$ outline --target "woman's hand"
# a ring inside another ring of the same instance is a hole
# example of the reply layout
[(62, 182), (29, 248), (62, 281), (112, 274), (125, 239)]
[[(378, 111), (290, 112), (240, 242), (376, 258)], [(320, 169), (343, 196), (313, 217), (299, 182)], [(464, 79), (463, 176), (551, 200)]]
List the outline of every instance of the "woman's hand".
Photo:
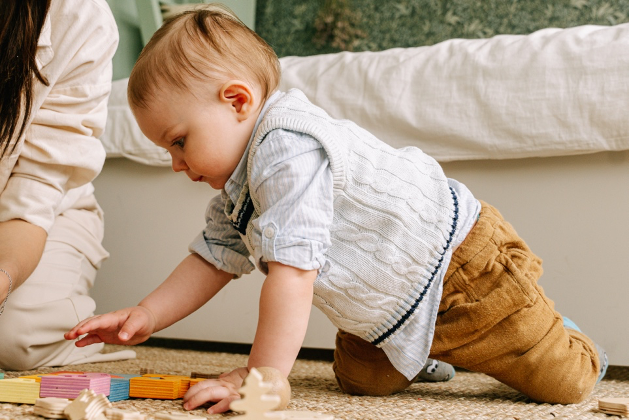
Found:
[(133, 345), (146, 341), (155, 330), (156, 320), (152, 312), (148, 309), (142, 306), (136, 306), (101, 315), (94, 316), (82, 321), (63, 336), (68, 340), (73, 340), (85, 334), (88, 334), (74, 344), (78, 347), (84, 347), (88, 345), (102, 342), (112, 344)]
[(228, 411), (231, 402), (241, 398), (238, 391), (241, 387), (245, 378), (248, 374), (248, 369), (244, 367), (240, 367), (230, 372), (221, 374), (218, 379), (211, 379), (200, 382), (189, 389), (183, 398), (183, 407), (187, 410), (192, 410), (208, 402), (214, 402), (215, 404), (208, 408), (207, 412), (211, 414), (222, 413)]

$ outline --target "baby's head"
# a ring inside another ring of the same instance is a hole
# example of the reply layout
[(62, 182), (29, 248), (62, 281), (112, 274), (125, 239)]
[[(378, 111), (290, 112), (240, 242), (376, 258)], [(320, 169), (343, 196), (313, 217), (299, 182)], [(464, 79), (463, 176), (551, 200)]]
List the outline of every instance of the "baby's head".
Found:
[(280, 67), (278, 59), (272, 48), (261, 38), (244, 24), (228, 9), (220, 5), (208, 5), (203, 8), (181, 14), (164, 23), (156, 32), (143, 50), (130, 75), (128, 89), (128, 99), (132, 109), (148, 109), (157, 94), (165, 92), (187, 92), (198, 97), (206, 95), (209, 89), (216, 89), (231, 78), (246, 81), (260, 96), (260, 105), (276, 90), (280, 77)]
[(265, 101), (277, 87), (280, 75), (279, 62), (273, 50), (257, 35), (225, 9), (216, 7), (184, 13), (165, 23), (154, 35), (141, 54), (130, 76), (128, 87), (129, 103), (140, 128), (147, 138), (170, 153), (174, 172), (183, 172), (193, 181), (207, 183), (215, 189), (222, 189), (242, 158), (252, 134), (258, 116)]

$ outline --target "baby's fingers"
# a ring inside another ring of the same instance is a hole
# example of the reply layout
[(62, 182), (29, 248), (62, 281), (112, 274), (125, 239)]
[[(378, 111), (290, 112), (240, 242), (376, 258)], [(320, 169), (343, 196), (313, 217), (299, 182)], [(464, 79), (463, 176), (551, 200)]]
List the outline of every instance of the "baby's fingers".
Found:
[(152, 332), (147, 330), (147, 317), (146, 313), (136, 311), (132, 311), (126, 320), (123, 324), (118, 335), (118, 337), (121, 341), (126, 342), (130, 340), (140, 331), (141, 336)]
[(72, 340), (77, 338), (82, 335), (94, 329), (94, 325), (98, 325), (99, 322), (97, 320), (101, 315), (97, 315), (86, 319), (80, 322), (74, 327), (69, 331), (64, 334), (64, 338), (68, 340)]
[(233, 395), (226, 398), (225, 398), (214, 405), (208, 408), (207, 412), (210, 414), (214, 414), (223, 413), (229, 410), (231, 402), (235, 400), (240, 399), (240, 396), (236, 395)]
[(103, 341), (98, 335), (94, 334), (89, 334), (84, 337), (74, 344), (78, 347), (84, 347), (89, 345), (103, 342)]
[[(238, 393), (236, 393), (230, 388), (223, 385), (220, 381), (206, 380), (190, 388), (184, 397), (184, 409), (188, 410), (192, 410), (208, 402), (218, 402), (227, 398), (233, 397), (238, 397)], [(230, 407), (228, 402), (228, 407), (222, 411), (226, 411)], [(211, 411), (216, 413), (221, 411)]]
[(75, 330), (78, 336), (85, 334), (92, 333), (98, 331), (114, 331), (118, 329), (119, 324), (124, 323), (124, 317), (119, 316), (115, 313), (107, 313), (109, 314), (100, 315), (90, 318), (82, 325)]

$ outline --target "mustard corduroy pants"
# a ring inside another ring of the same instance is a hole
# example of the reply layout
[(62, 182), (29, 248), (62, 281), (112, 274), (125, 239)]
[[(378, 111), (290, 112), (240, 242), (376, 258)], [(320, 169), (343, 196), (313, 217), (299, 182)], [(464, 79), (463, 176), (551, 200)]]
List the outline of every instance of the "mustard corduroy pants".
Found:
[[(521, 392), (536, 401), (563, 404), (580, 402), (588, 396), (596, 383), (599, 372), (599, 358), (594, 343), (582, 333), (564, 328), (562, 316), (554, 310), (554, 305), (537, 283), (542, 273), (541, 260), (534, 254), (495, 208), (483, 202), (480, 218), (463, 243), (455, 250), (444, 279), (443, 294), (438, 312), (434, 337), (429, 357), (476, 372), (484, 373)], [(394, 368), (383, 351), (357, 336), (339, 330), (336, 341), (335, 360), (333, 366), (339, 385), (344, 392), (357, 395), (388, 395), (405, 389), (412, 383)]]

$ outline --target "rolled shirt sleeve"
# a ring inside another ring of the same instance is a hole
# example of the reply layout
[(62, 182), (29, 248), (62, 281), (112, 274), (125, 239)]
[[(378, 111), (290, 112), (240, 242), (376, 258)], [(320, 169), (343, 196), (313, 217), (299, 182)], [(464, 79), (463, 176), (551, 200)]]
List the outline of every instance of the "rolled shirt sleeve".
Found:
[(274, 130), (267, 135), (258, 148), (253, 158), (250, 180), (250, 191), (253, 198), (259, 203), (261, 215), (253, 221), (253, 230), (251, 240), (255, 262), (266, 272), (266, 262), (274, 261), (305, 270), (321, 269), (325, 262), (325, 254), (330, 244), (330, 236), (329, 229), (333, 219), (333, 181), (327, 155), (319, 142), (310, 136), (300, 133), (283, 130)]
[(249, 259), (250, 254), (244, 242), (239, 233), (231, 223), (225, 214), (225, 200), (224, 193), (222, 190), (222, 194), (214, 197), (210, 202), (207, 208), (205, 217), (207, 225), (205, 229), (195, 238), (189, 246), (189, 251), (199, 255), (220, 270), (233, 274), (238, 278), (243, 274), (249, 274), (255, 267)]

